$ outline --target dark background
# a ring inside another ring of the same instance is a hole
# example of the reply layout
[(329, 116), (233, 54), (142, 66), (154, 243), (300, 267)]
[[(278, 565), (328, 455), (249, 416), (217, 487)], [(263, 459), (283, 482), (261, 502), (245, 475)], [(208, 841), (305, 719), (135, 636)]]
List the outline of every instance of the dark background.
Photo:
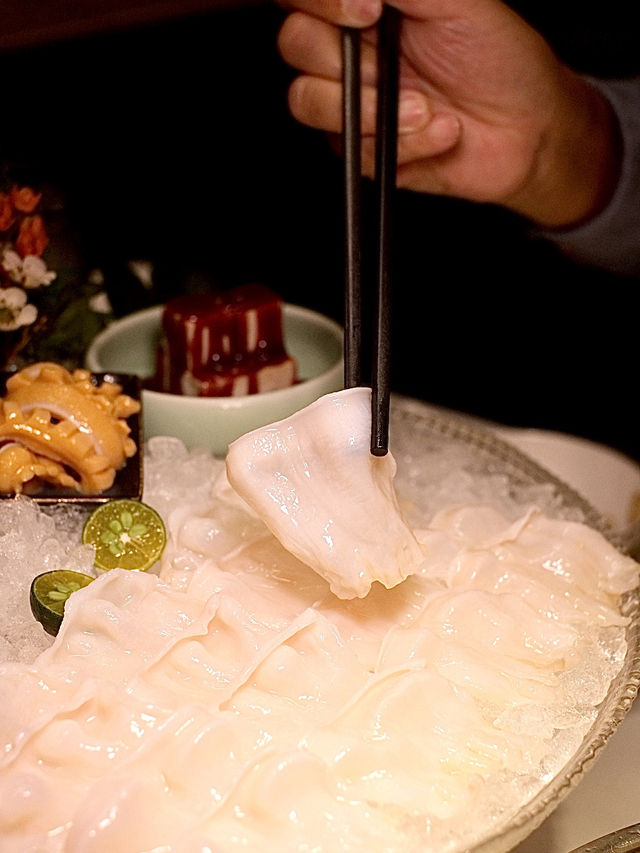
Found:
[[(275, 38), (284, 13), (273, 4), (259, 4), (170, 16), (166, 20), (7, 47), (0, 54), (2, 87), (1, 158), (61, 190), (67, 222), (84, 269), (102, 268), (116, 313), (127, 313), (180, 292), (260, 280), (287, 299), (342, 319), (342, 212), (341, 165), (321, 134), (297, 125), (287, 113), (286, 91), (293, 74), (278, 57)], [(487, 206), (399, 193), (397, 204), (393, 352), (393, 389), (431, 402), (511, 424), (562, 430), (602, 441), (640, 459), (636, 398), (638, 382), (638, 282), (578, 266), (561, 257), (551, 245), (532, 239), (517, 217)], [(513, 4), (550, 39), (560, 55), (580, 70), (596, 75), (616, 76), (640, 72), (637, 38), (626, 4), (613, 2), (592, 11), (583, 2), (540, 2)], [(154, 289), (149, 293), (128, 273), (126, 262), (145, 258), (154, 262)]]

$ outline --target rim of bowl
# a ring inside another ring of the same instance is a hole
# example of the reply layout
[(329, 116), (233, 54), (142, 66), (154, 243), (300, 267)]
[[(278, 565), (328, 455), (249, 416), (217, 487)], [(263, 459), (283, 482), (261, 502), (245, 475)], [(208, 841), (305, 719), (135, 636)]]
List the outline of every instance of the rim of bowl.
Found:
[[(188, 400), (190, 405), (201, 406), (217, 405), (222, 408), (229, 409), (251, 406), (258, 406), (263, 399), (274, 400), (295, 393), (297, 389), (306, 393), (317, 385), (324, 385), (328, 377), (339, 369), (342, 371), (343, 357), (343, 327), (331, 318), (312, 309), (290, 303), (283, 303), (283, 315), (288, 318), (312, 321), (326, 330), (334, 336), (339, 346), (339, 354), (334, 364), (322, 373), (285, 388), (253, 394), (233, 397), (206, 397), (186, 396), (165, 392), (143, 389), (142, 393), (150, 398)], [(147, 320), (161, 316), (164, 306), (158, 305), (135, 312), (113, 321), (93, 339), (86, 353), (86, 367), (93, 372), (109, 372), (109, 368), (102, 364), (99, 360), (97, 352), (104, 343)]]

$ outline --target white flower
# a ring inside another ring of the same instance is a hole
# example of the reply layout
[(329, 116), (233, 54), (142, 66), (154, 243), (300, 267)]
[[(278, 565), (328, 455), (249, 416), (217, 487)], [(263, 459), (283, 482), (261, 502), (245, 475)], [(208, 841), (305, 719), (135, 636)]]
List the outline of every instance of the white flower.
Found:
[(40, 257), (33, 255), (27, 255), (24, 259), (22, 265), (22, 278), (21, 282), (25, 288), (30, 289), (36, 288), (43, 285), (48, 286), (56, 277), (56, 272), (48, 270), (45, 263)]
[(153, 266), (152, 262), (145, 260), (131, 260), (127, 265), (132, 274), (139, 280), (145, 289), (150, 290), (153, 286)]
[(21, 289), (17, 287), (10, 287), (8, 288), (0, 289), (0, 331), (10, 331), (15, 330), (22, 326), (30, 325), (37, 319), (37, 309), (32, 305), (28, 303), (26, 293)]
[(28, 289), (34, 289), (43, 286), (48, 286), (56, 277), (56, 273), (47, 269), (46, 265), (42, 259), (35, 255), (28, 255), (23, 259), (18, 253), (11, 249), (5, 248), (2, 257), (1, 265), (12, 281)]
[(2, 266), (11, 279), (16, 282), (20, 282), (22, 274), (22, 259), (18, 253), (11, 249), (5, 248), (2, 257)]
[(96, 286), (100, 286), (104, 285), (104, 275), (103, 271), (98, 268), (90, 270), (88, 277), (88, 282), (92, 285)]
[(99, 314), (108, 314), (112, 313), (112, 307), (109, 300), (108, 294), (104, 291), (100, 291), (89, 298), (89, 305), (90, 309)]

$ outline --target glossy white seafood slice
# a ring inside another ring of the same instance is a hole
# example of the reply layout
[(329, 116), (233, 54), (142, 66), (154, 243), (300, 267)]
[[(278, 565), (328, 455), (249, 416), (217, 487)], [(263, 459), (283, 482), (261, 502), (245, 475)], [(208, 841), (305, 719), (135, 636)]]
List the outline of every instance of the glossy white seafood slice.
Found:
[(263, 520), (284, 547), (326, 579), (336, 596), (346, 599), (365, 596), (375, 580), (391, 588), (419, 569), (424, 560), (423, 550), (401, 515), (393, 484), (396, 468), (394, 456), (374, 457), (369, 452), (371, 421), (369, 388), (354, 388), (325, 396), (288, 418), (242, 436), (230, 445), (226, 461), (229, 481), (234, 488)]
[(573, 661), (578, 633), (572, 626), (555, 621), (539, 614), (528, 604), (515, 594), (497, 594), (479, 590), (455, 589), (430, 598), (421, 615), (420, 626), (434, 632), (441, 638), (483, 651), (487, 655), (495, 653), (555, 671), (568, 667)]
[(422, 668), (435, 671), (453, 685), (462, 688), (481, 702), (496, 707), (505, 707), (535, 702), (551, 704), (559, 700), (559, 678), (555, 672), (522, 660), (481, 647), (477, 648), (439, 636), (429, 628), (397, 627), (388, 632), (380, 652), (377, 671), (382, 672), (412, 668), (416, 670)]
[[(490, 507), (471, 505), (447, 508), (437, 513), (430, 523), (430, 527), (444, 534), (470, 549), (488, 549), (506, 566), (518, 564), (523, 571), (533, 569), (537, 578), (541, 569), (571, 588), (575, 596), (587, 596), (607, 607), (617, 607), (617, 597), (633, 589), (638, 582), (638, 563), (617, 549), (600, 533), (587, 525), (561, 518), (552, 518), (535, 507), (511, 524), (494, 509)], [(555, 583), (546, 578), (544, 582), (554, 587)]]
[(331, 768), (347, 799), (395, 806), (414, 814), (426, 811), (433, 820), (444, 819), (467, 808), (483, 777), (498, 769), (502, 770), (520, 765), (523, 751), (536, 749), (525, 731), (519, 736), (508, 737), (484, 719), (478, 706), (467, 693), (432, 671), (408, 670), (380, 676), (374, 679), (351, 706), (346, 707), (328, 727), (318, 729), (308, 736), (306, 744), (311, 753), (321, 756)]
[(634, 588), (638, 582), (638, 565), (636, 561), (619, 551), (593, 528), (569, 520), (549, 518), (539, 510), (529, 513), (516, 531), (516, 535), (506, 536), (492, 547), (499, 559), (508, 560), (516, 549), (519, 553), (521, 560), (532, 565), (539, 565), (547, 571), (573, 585), (581, 592), (607, 605), (615, 604), (618, 596)]

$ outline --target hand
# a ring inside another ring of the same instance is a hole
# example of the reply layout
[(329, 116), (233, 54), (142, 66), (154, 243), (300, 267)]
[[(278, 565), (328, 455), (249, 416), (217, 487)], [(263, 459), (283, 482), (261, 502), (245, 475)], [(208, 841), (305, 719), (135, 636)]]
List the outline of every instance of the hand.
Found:
[[(500, 0), (392, 0), (402, 13), (398, 162), (398, 185), (410, 189), (503, 205), (545, 227), (570, 227), (596, 214), (609, 199), (616, 182), (620, 158), (616, 124), (605, 101), (596, 89), (558, 60), (542, 36)], [(363, 33), (362, 66), (363, 171), (371, 176), (374, 160), (376, 49), (376, 23), (382, 9), (378, 0), (290, 0), (292, 10), (280, 32), (279, 47), (284, 59), (303, 73), (292, 84), (289, 95), (290, 111), (299, 121), (334, 134), (341, 131), (341, 52), (340, 25), (359, 26)]]

